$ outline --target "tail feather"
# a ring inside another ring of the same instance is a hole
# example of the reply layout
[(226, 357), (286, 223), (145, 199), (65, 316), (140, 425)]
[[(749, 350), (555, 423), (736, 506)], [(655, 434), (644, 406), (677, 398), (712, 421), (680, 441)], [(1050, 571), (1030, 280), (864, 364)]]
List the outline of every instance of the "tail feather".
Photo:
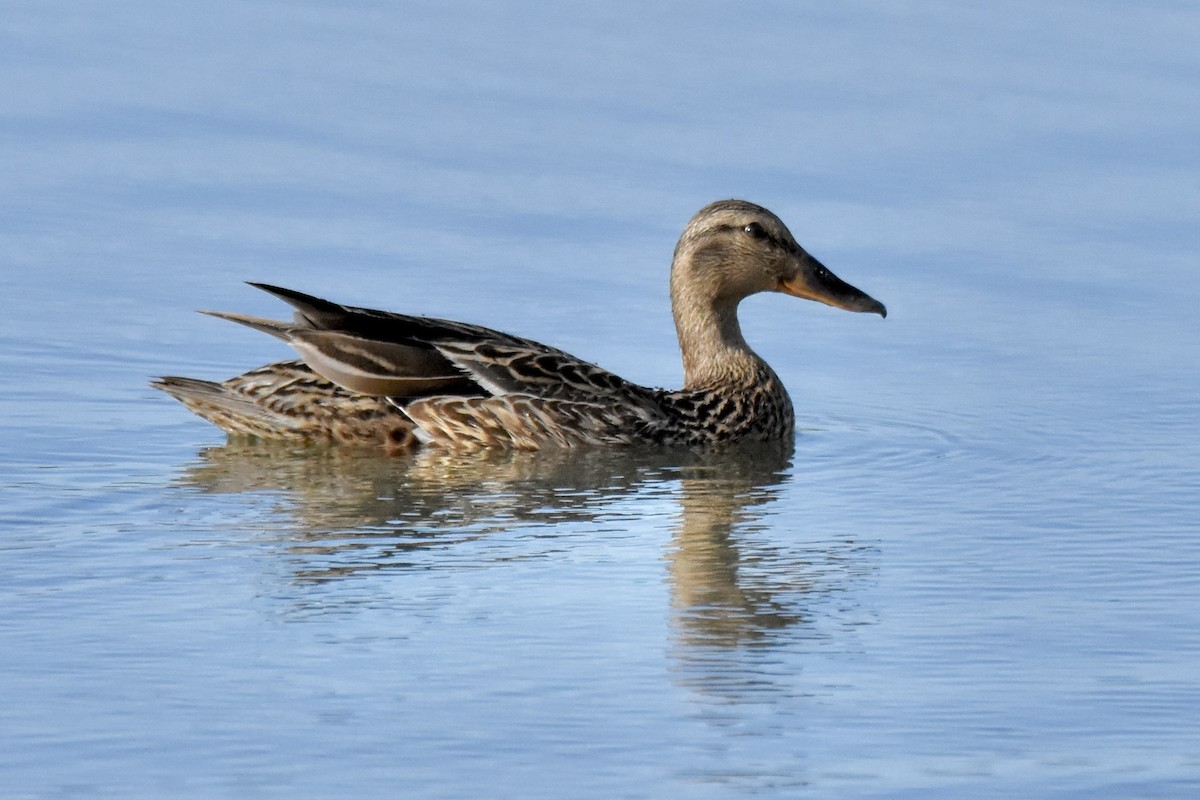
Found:
[(174, 376), (164, 376), (151, 382), (151, 386), (161, 390), (173, 397), (194, 413), (232, 434), (240, 434), (268, 438), (295, 438), (299, 427), (299, 420), (277, 412), (263, 405), (223, 384), (210, 381)]
[(413, 424), (398, 408), (382, 397), (369, 397), (347, 391), (316, 374), (302, 362), (292, 361), (268, 365), (220, 383), (176, 376), (161, 377), (150, 385), (169, 394), (190, 410), (229, 433), (265, 439), (300, 441), (326, 441), (370, 446), (381, 445), (390, 450), (404, 450), (414, 445)]

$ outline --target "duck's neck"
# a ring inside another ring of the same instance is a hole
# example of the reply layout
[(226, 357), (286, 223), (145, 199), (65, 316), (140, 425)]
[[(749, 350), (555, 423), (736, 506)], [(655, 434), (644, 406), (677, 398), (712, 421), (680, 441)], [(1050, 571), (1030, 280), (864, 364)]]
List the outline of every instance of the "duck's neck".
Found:
[(767, 366), (750, 348), (743, 337), (737, 317), (737, 300), (725, 302), (697, 296), (687, 291), (673, 291), (672, 296), (673, 312), (683, 359), (685, 391), (751, 382)]

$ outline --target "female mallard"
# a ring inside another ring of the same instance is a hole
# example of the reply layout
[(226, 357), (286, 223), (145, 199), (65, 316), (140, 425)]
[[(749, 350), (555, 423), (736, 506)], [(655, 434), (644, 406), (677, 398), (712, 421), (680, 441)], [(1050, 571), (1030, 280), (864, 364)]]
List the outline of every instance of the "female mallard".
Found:
[(462, 448), (502, 447), (532, 449), (550, 446), (655, 444), (696, 446), (728, 442), (784, 440), (793, 436), (793, 406), (777, 375), (745, 342), (735, 313), (742, 298), (762, 291), (777, 291), (854, 311), (886, 314), (885, 306), (834, 275), (798, 245), (786, 226), (769, 210), (744, 201), (724, 200), (704, 207), (688, 223), (674, 251), (670, 285), (673, 312), (683, 359), (685, 383), (680, 391), (644, 388), (561, 351), (533, 341), (470, 324), (345, 306), (278, 287), (252, 283), (291, 304), (297, 311), (291, 324), (230, 313), (207, 312), (272, 334), (294, 347), (303, 359), (270, 365), (220, 383), (166, 376), (152, 383), (227, 432), (276, 439), (377, 443), (399, 450), (419, 443)]

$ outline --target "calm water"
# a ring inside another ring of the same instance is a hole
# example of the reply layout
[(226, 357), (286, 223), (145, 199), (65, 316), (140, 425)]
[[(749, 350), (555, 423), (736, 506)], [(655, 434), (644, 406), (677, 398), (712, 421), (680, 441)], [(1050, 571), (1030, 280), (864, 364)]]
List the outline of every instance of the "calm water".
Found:
[[(1200, 277), (1196, 11), (1181, 5), (1024, 4), (825, 7), (609, 4), (603, 12), (436, 3), (346, 10), (320, 3), (212, 4), (193, 10), (133, 2), (88, 6), (19, 3), (0, 16), (0, 305), (0, 797), (252, 797), (905, 797), (1186, 798), (1200, 793)], [(549, 341), (647, 384), (675, 385), (679, 375), (665, 277), (675, 236), (698, 206), (728, 195), (768, 204), (829, 267), (889, 305), (886, 322), (776, 296), (743, 305), (746, 335), (789, 384), (800, 416), (794, 447), (726, 451), (387, 457), (234, 444), (144, 384), (159, 373), (222, 377), (288, 354), (274, 340), (189, 312), (211, 307), (270, 315), (282, 309), (240, 281), (266, 280), (351, 302), (466, 319)]]

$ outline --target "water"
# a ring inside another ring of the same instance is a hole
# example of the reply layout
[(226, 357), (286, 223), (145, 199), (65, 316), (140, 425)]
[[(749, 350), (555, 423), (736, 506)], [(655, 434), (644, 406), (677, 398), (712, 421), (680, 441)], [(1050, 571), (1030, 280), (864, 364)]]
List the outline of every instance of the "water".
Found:
[[(1196, 12), (1165, 3), (1128, 10), (1091, 4), (833, 8), (611, 5), (592, 11), (433, 5), (212, 4), (196, 11), (129, 2), (94, 6), (14, 5), (0, 22), (4, 98), (0, 100), (0, 369), (0, 797), (1192, 797), (1200, 788), (1200, 455), (1197, 303)], [(826, 265), (889, 305), (886, 322), (774, 296), (743, 305), (745, 333), (793, 391), (800, 429), (793, 447), (717, 453), (584, 453), (387, 459), (368, 454), (235, 445), (144, 384), (159, 373), (222, 377), (287, 354), (271, 339), (189, 312), (198, 306), (278, 315), (276, 303), (239, 282), (264, 279), (350, 302), (466, 319), (550, 342), (648, 384), (679, 382), (665, 283), (673, 239), (699, 205), (729, 195), (771, 206)]]

